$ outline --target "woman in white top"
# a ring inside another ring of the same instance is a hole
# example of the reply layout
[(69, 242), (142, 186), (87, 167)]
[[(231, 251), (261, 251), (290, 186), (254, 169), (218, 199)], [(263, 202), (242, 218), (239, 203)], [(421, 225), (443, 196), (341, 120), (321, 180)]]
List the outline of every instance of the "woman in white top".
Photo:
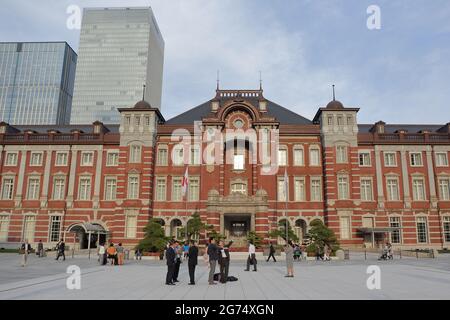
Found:
[(98, 250), (98, 256), (99, 256), (98, 260), (101, 265), (105, 265), (106, 263), (106, 250), (103, 244), (100, 244)]

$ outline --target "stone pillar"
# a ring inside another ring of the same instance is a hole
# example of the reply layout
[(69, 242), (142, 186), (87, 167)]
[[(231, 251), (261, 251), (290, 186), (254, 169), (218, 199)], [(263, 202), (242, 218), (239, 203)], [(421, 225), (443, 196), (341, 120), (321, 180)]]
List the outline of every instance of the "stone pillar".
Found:
[(17, 207), (21, 207), (22, 194), (23, 190), (23, 185), (25, 177), (24, 178), (25, 173), (26, 157), (27, 151), (22, 149), (21, 154), (21, 158), (19, 170), (18, 177), (17, 189), (15, 199), (15, 206)]
[(69, 179), (68, 184), (67, 205), (69, 207), (71, 207), (74, 199), (74, 189), (76, 172), (77, 154), (77, 150), (72, 150), (70, 166)]
[(47, 205), (48, 195), (49, 184), (50, 176), (50, 171), (51, 161), (52, 151), (50, 150), (46, 152), (46, 158), (44, 175), (43, 180), (43, 188), (41, 200), (41, 206), (43, 207)]
[(375, 161), (376, 177), (377, 181), (378, 205), (379, 208), (384, 208), (384, 196), (383, 181), (382, 166), (381, 162), (380, 151), (378, 146), (375, 146)]
[(432, 152), (431, 148), (427, 149), (426, 153), (428, 174), (428, 178), (430, 194), (430, 200), (432, 208), (436, 208), (437, 206), (437, 201), (436, 184), (434, 174), (433, 162), (432, 157)]

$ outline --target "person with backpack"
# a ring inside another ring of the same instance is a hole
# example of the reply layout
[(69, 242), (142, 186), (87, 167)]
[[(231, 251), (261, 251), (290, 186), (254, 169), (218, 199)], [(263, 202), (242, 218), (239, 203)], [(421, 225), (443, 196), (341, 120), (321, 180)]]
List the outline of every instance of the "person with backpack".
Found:
[(115, 263), (116, 258), (117, 254), (117, 251), (113, 243), (110, 243), (110, 245), (107, 250), (108, 259), (110, 260), (111, 265), (114, 265)]

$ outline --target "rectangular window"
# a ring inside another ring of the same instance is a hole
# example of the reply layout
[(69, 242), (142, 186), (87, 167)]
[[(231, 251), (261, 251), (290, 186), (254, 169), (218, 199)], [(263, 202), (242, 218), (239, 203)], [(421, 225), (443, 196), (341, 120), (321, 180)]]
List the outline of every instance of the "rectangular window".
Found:
[(42, 164), (42, 158), (43, 154), (41, 153), (36, 153), (32, 152), (30, 158), (30, 166), (41, 166)]
[(450, 199), (450, 179), (446, 178), (447, 179), (439, 179), (439, 192), (440, 200), (443, 201), (449, 201)]
[(318, 166), (320, 165), (319, 156), (319, 149), (310, 149), (310, 166)]
[(138, 199), (139, 197), (139, 177), (137, 176), (129, 176), (128, 179), (128, 199)]
[[(401, 231), (400, 229), (396, 229), (396, 230), (391, 231), (390, 235), (391, 237), (391, 243), (396, 244), (400, 244), (401, 242)], [(389, 219), (390, 227), (393, 228), (401, 228), (401, 226), (400, 217), (390, 217)]]
[(51, 216), (50, 227), (50, 242), (55, 242), (59, 241), (60, 237), (61, 220), (61, 216)]
[(58, 152), (57, 154), (56, 152), (56, 156), (55, 165), (58, 166), (67, 166), (68, 162), (68, 153), (63, 152), (65, 153)]
[(371, 166), (371, 162), (370, 153), (368, 152), (360, 152), (359, 155), (359, 166), (365, 167), (366, 166)]
[(436, 161), (436, 166), (442, 167), (443, 166), (448, 166), (448, 157), (446, 152), (438, 152), (440, 153), (436, 153), (435, 157)]
[(336, 162), (339, 163), (347, 163), (347, 147), (345, 146), (337, 146), (336, 149)]
[(13, 199), (14, 183), (14, 178), (8, 178), (4, 177), (2, 183), (2, 195), (1, 199), (4, 200), (11, 200)]
[(141, 146), (137, 145), (132, 145), (130, 148), (130, 149), (129, 161), (132, 163), (140, 163), (141, 161)]
[(89, 177), (81, 177), (79, 181), (79, 188), (78, 199), (81, 200), (90, 200), (91, 194), (91, 178)]
[(302, 148), (298, 148), (294, 149), (294, 165), (297, 166), (303, 166), (304, 164), (304, 153)]
[(373, 201), (372, 181), (371, 179), (364, 178), (362, 179), (361, 180), (360, 187), (361, 201)]
[(287, 201), (288, 199), (288, 190), (286, 190), (289, 182), (287, 182), (287, 186), (286, 186), (284, 177), (279, 177), (278, 180), (278, 201)]
[(296, 201), (305, 201), (305, 180), (302, 178), (295, 178), (294, 184), (295, 200)]
[(93, 152), (83, 152), (81, 155), (81, 166), (92, 166), (93, 164)]
[(246, 157), (242, 154), (236, 154), (235, 156), (234, 154), (234, 158), (233, 169), (236, 170), (244, 170), (245, 158)]
[(344, 216), (346, 217), (340, 217), (340, 235), (341, 239), (350, 239), (351, 237), (351, 230), (350, 221), (350, 217)]
[(18, 153), (8, 152), (6, 155), (5, 167), (6, 166), (16, 166), (18, 161)]
[(332, 116), (328, 116), (327, 120), (328, 118), (328, 125), (331, 126), (333, 125), (333, 117)]
[(119, 162), (119, 153), (117, 152), (108, 152), (107, 154), (107, 158), (106, 165), (109, 166), (118, 166)]
[(158, 148), (157, 159), (157, 165), (160, 166), (167, 166), (168, 164), (168, 150), (165, 148)]
[(199, 165), (200, 163), (200, 149), (197, 147), (192, 147), (191, 150), (191, 156), (190, 163), (193, 165)]
[(392, 152), (385, 152), (384, 155), (384, 163), (386, 167), (395, 167), (396, 165), (396, 153)]
[(322, 197), (321, 184), (321, 179), (319, 178), (311, 178), (311, 201), (321, 201)]
[(349, 197), (349, 191), (348, 178), (343, 176), (339, 176), (341, 177), (338, 177), (338, 199), (343, 200), (348, 199)]
[(172, 201), (181, 201), (182, 199), (182, 185), (181, 187), (182, 179), (180, 178), (173, 178), (172, 181)]
[(424, 180), (421, 178), (414, 178), (412, 182), (413, 194), (413, 200), (418, 201), (424, 201), (425, 199), (425, 191)]
[(398, 201), (399, 199), (399, 195), (398, 180), (394, 178), (388, 178), (387, 181), (387, 192), (388, 200), (391, 201)]
[(342, 116), (338, 116), (337, 119), (337, 124), (338, 126), (342, 126), (343, 124), (343, 117)]
[(445, 216), (444, 218), (443, 216), (443, 224), (444, 238), (445, 242), (450, 242), (450, 218), (449, 216)]
[(420, 153), (410, 153), (410, 162), (411, 166), (422, 166), (422, 154)]
[(52, 199), (55, 200), (64, 200), (65, 192), (65, 178), (63, 177), (55, 177), (54, 180), (53, 186), (53, 190)]
[(115, 200), (116, 199), (117, 189), (117, 179), (114, 177), (107, 177), (105, 180), (105, 194), (104, 199), (107, 201)]
[(3, 242), (7, 242), (8, 240), (9, 219), (9, 216), (5, 215), (1, 215), (0, 218), (0, 241)]
[(247, 194), (247, 190), (246, 185), (245, 183), (233, 183), (231, 187), (231, 193), (240, 193), (245, 195)]
[(199, 199), (199, 179), (197, 178), (189, 178), (189, 182), (188, 187), (189, 188), (188, 193), (189, 201), (198, 201)]
[(23, 236), (23, 240), (27, 240), (30, 242), (34, 242), (35, 227), (35, 223), (36, 221), (35, 216), (26, 216), (24, 217)]
[(417, 228), (417, 237), (418, 243), (427, 243), (428, 241), (428, 230), (427, 221), (426, 217), (418, 217), (416, 222)]
[(136, 238), (137, 232), (137, 215), (133, 215), (128, 215), (126, 216), (125, 233), (125, 237), (128, 238)]
[(30, 200), (39, 200), (39, 192), (40, 182), (39, 178), (30, 178), (28, 182), (28, 186), (27, 199)]
[(162, 178), (158, 178), (156, 181), (156, 201), (165, 201), (166, 199), (166, 179)]
[(177, 146), (172, 149), (173, 154), (173, 165), (178, 166), (182, 166), (184, 163), (184, 151), (182, 146)]
[(279, 149), (278, 152), (278, 165), (281, 166), (286, 166), (287, 164), (287, 150), (285, 149)]

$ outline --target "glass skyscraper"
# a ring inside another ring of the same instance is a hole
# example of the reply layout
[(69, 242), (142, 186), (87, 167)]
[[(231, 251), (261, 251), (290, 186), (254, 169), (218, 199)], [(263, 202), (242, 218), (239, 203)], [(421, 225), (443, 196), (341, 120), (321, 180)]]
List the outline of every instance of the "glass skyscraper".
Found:
[(0, 43), (0, 120), (11, 124), (24, 125), (55, 124), (68, 124), (70, 120), (77, 56), (71, 47), (65, 42), (48, 42), (20, 43)]
[(153, 107), (160, 108), (161, 103), (164, 51), (164, 42), (151, 8), (84, 8), (80, 38), (79, 57), (76, 76), (71, 120), (71, 124), (88, 124), (98, 120), (106, 124), (119, 123), (120, 115), (116, 108), (133, 106), (137, 101), (142, 100), (143, 92), (143, 85), (146, 85), (145, 98)]

